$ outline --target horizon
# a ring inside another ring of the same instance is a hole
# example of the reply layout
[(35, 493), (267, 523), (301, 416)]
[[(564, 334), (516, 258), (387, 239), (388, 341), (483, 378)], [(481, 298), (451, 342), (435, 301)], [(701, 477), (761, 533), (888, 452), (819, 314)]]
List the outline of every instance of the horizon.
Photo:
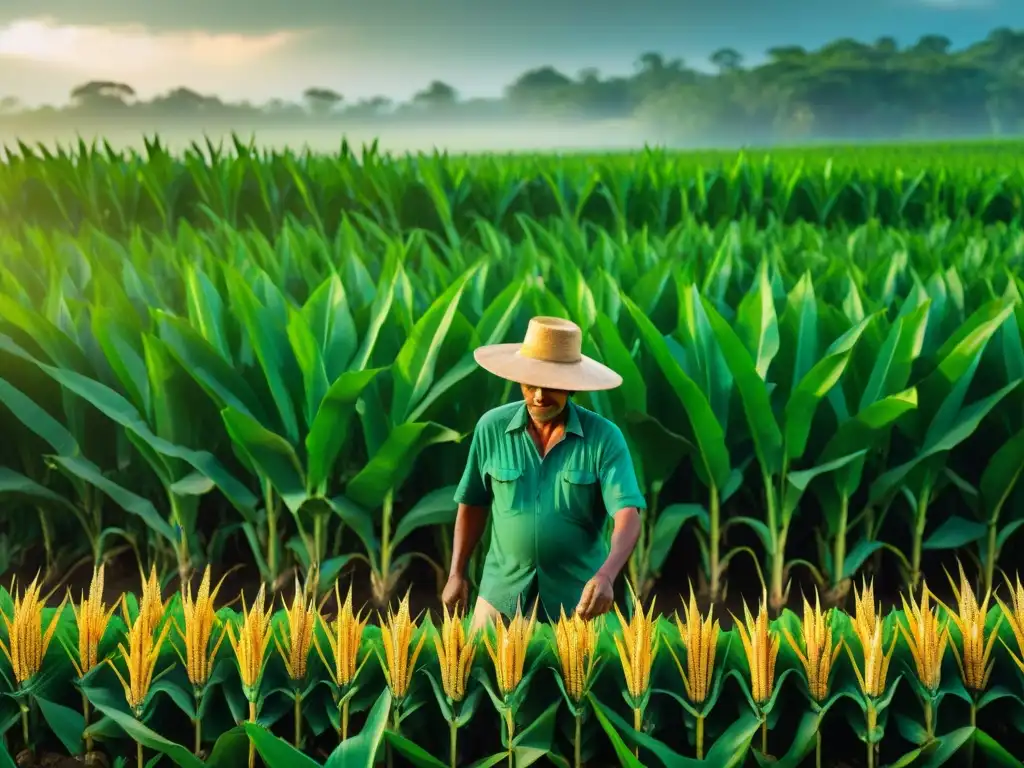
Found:
[(463, 99), (500, 98), (505, 87), (525, 71), (548, 65), (572, 77), (592, 67), (604, 77), (631, 75), (640, 54), (653, 50), (699, 71), (710, 71), (709, 55), (726, 46), (742, 54), (748, 67), (760, 64), (771, 47), (797, 45), (812, 50), (839, 38), (868, 42), (892, 36), (902, 48), (929, 33), (947, 37), (956, 51), (981, 41), (993, 30), (1021, 23), (1009, 0), (867, 0), (857, 5), (807, 0), (780, 0), (769, 14), (752, 6), (753, 0), (726, 0), (712, 8), (689, 1), (669, 8), (654, 0), (639, 1), (628, 8), (570, 0), (523, 0), (511, 6), (473, 6), (459, 0), (431, 9), (410, 0), (384, 0), (358, 7), (317, 0), (297, 0), (284, 9), (277, 3), (224, 0), (215, 6), (197, 1), (140, 5), (121, 0), (101, 0), (86, 7), (69, 0), (55, 0), (41, 16), (29, 0), (8, 0), (0, 12), (0, 96), (14, 96), (27, 106), (66, 105), (72, 87), (94, 79), (128, 83), (143, 100), (182, 87), (230, 101), (298, 100), (308, 87), (332, 88), (350, 101), (381, 95), (402, 102), (436, 79), (452, 85)]

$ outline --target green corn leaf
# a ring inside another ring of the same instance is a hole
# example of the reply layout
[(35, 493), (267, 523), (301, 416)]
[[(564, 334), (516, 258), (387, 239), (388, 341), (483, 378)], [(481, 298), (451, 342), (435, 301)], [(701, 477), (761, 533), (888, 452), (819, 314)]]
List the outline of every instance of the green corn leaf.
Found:
[(374, 368), (343, 373), (331, 385), (320, 403), (305, 440), (308, 468), (307, 489), (311, 494), (327, 486), (339, 454), (346, 442), (351, 422), (359, 399), (365, 390), (384, 369)]
[(274, 735), (262, 726), (251, 722), (246, 722), (243, 726), (261, 758), (268, 768), (320, 768), (320, 764), (305, 755), (287, 742)]
[(731, 326), (705, 300), (705, 311), (739, 391), (748, 425), (762, 471), (767, 475), (775, 475), (781, 470), (783, 446), (782, 433), (774, 416), (766, 383), (758, 374), (754, 362)]
[(458, 506), (454, 501), (455, 486), (447, 486), (426, 494), (399, 520), (390, 543), (396, 549), (400, 542), (417, 529), (425, 526), (446, 525), (454, 522)]
[(345, 495), (368, 509), (375, 509), (380, 506), (388, 492), (396, 492), (408, 476), (418, 455), (429, 446), (445, 442), (456, 442), (462, 438), (457, 432), (432, 422), (415, 422), (402, 424), (393, 429), (382, 446), (370, 459), (365, 466), (347, 485)]
[(260, 474), (268, 479), (291, 512), (297, 513), (307, 499), (305, 479), (300, 461), (293, 448), (285, 439), (265, 428), (245, 413), (229, 407), (224, 409), (221, 414), (228, 433), (236, 445), (248, 458)]
[(623, 302), (638, 328), (645, 345), (650, 351), (686, 411), (695, 439), (700, 450), (700, 462), (694, 462), (700, 478), (706, 485), (721, 489), (728, 482), (731, 466), (723, 429), (715, 417), (708, 399), (696, 384), (682, 369), (670, 352), (663, 337), (637, 305), (624, 295)]

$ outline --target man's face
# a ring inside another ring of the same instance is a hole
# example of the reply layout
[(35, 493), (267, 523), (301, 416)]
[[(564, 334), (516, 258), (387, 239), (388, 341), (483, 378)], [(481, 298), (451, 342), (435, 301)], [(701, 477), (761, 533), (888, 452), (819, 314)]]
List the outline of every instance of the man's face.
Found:
[(530, 415), (537, 423), (547, 423), (557, 418), (564, 411), (569, 395), (568, 391), (548, 389), (521, 383), (521, 389)]

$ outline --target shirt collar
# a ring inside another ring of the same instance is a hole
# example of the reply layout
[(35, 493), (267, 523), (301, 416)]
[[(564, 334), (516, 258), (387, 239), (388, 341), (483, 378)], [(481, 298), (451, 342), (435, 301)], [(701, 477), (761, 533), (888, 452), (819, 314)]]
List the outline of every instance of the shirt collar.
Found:
[[(571, 399), (566, 403), (567, 417), (565, 428), (565, 432), (583, 438), (583, 433), (582, 426), (577, 408)], [(521, 429), (525, 428), (528, 420), (528, 413), (525, 401), (514, 413), (507, 426), (506, 433), (511, 433)]]

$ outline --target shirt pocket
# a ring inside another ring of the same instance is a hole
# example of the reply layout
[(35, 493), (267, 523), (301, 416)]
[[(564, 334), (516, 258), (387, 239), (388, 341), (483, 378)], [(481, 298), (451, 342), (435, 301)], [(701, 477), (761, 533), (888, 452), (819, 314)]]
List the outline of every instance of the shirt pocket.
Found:
[(597, 504), (599, 497), (599, 487), (597, 474), (591, 471), (583, 469), (565, 469), (560, 474), (559, 513), (567, 518), (583, 524), (589, 525), (594, 523)]
[(507, 516), (518, 514), (522, 508), (523, 487), (522, 468), (506, 467), (491, 467), (486, 471), (491, 480), (491, 490), (493, 501), (492, 510), (495, 514)]

